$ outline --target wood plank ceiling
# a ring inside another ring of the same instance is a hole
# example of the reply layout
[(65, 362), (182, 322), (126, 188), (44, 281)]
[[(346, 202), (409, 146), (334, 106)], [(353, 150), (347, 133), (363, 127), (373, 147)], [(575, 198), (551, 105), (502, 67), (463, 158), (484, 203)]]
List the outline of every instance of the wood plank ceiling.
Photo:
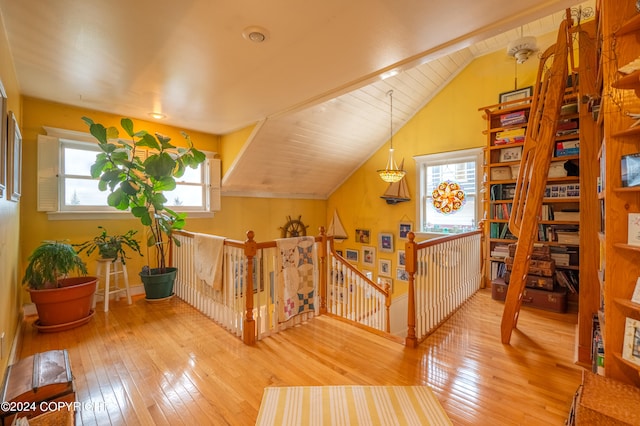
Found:
[[(479, 0), (472, 2), (461, 0), (398, 3), (388, 0), (330, 0), (314, 4), (292, 3), (285, 0), (228, 2), (207, 0), (168, 1), (104, 0), (89, 2), (81, 0), (0, 0), (0, 7), (22, 94), (38, 98), (144, 119), (153, 111), (165, 114), (167, 124), (221, 135), (258, 123), (252, 135), (223, 178), (223, 194), (252, 196), (326, 198), (390, 138), (388, 90), (394, 89), (393, 130), (399, 129), (476, 57), (504, 48), (522, 33), (535, 36), (556, 30), (566, 7), (576, 5), (576, 0)], [(259, 45), (242, 38), (242, 31), (257, 24), (266, 29), (267, 40)], [(594, 0), (579, 4), (594, 7)], [(391, 71), (399, 73), (383, 79)]]

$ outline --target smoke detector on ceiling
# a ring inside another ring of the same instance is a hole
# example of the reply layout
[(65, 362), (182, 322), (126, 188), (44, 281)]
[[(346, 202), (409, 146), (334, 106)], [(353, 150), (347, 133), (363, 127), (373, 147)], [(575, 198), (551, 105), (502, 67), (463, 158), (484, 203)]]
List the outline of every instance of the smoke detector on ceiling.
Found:
[(537, 50), (536, 43), (536, 38), (532, 36), (525, 36), (527, 37), (522, 37), (509, 43), (507, 47), (507, 54), (510, 56), (515, 58), (518, 64), (522, 64)]

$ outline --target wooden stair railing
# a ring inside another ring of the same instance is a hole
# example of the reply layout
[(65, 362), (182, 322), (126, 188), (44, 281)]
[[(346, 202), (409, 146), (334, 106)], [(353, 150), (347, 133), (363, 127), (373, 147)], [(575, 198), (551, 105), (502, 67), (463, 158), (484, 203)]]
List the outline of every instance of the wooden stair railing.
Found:
[(569, 26), (570, 19), (565, 19), (560, 26), (556, 43), (544, 52), (540, 60), (529, 120), (527, 128), (509, 224), (509, 229), (518, 239), (501, 325), (501, 339), (503, 344), (509, 344), (513, 328), (517, 326), (530, 258), (538, 230), (539, 214), (544, 196), (550, 163), (554, 151), (556, 130), (564, 95), (568, 72)]

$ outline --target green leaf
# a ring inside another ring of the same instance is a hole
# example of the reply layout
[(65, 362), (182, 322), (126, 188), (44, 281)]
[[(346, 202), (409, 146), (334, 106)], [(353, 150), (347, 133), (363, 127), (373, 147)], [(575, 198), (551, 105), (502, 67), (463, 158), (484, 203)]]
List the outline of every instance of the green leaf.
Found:
[(107, 133), (105, 127), (101, 124), (91, 124), (90, 127), (90, 133), (97, 139), (100, 144), (106, 144), (107, 142)]
[(199, 164), (205, 161), (206, 159), (206, 155), (202, 152), (192, 147), (191, 152), (192, 152), (194, 161), (197, 163), (196, 166), (191, 166), (192, 168), (196, 168), (197, 164)]
[(119, 188), (114, 191), (107, 197), (107, 204), (120, 210), (126, 210), (129, 206), (128, 200), (128, 196), (122, 191), (123, 190)]
[(167, 176), (171, 176), (175, 167), (176, 163), (167, 152), (162, 152), (162, 153), (148, 157), (144, 164), (145, 169), (146, 167), (147, 174), (157, 180), (159, 180)]
[(157, 192), (164, 191), (171, 191), (175, 189), (176, 187), (176, 183), (174, 178), (170, 176), (168, 176), (155, 181), (153, 186), (155, 191)]
[(144, 147), (148, 147), (153, 149), (159, 151), (161, 148), (157, 140), (150, 134), (146, 133), (137, 143), (138, 146)]
[(133, 127), (133, 123), (131, 119), (127, 118), (122, 118), (121, 121), (121, 126), (130, 137), (133, 137), (134, 135)]
[(116, 127), (110, 126), (112, 127), (110, 127), (106, 129), (106, 133), (107, 139), (117, 139), (119, 135), (119, 132)]
[(125, 180), (127, 181), (122, 182), (120, 186), (122, 190), (125, 194), (130, 195), (132, 196), (138, 194), (136, 193), (140, 190), (140, 186), (136, 183), (130, 180)]
[(116, 168), (116, 169), (105, 171), (100, 178), (103, 181), (109, 182), (114, 181), (114, 180), (118, 182), (122, 180), (120, 176), (124, 177), (124, 176), (120, 170)]

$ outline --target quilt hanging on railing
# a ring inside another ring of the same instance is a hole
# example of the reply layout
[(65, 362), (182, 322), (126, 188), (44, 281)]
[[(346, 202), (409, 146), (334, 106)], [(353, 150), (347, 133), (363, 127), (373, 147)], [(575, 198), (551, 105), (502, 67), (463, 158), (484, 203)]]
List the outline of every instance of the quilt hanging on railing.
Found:
[(276, 240), (278, 252), (277, 261), (278, 277), (277, 281), (278, 289), (278, 319), (280, 323), (285, 322), (291, 318), (302, 313), (315, 311), (314, 301), (315, 297), (314, 263), (316, 258), (314, 237), (301, 237), (281, 239)]

